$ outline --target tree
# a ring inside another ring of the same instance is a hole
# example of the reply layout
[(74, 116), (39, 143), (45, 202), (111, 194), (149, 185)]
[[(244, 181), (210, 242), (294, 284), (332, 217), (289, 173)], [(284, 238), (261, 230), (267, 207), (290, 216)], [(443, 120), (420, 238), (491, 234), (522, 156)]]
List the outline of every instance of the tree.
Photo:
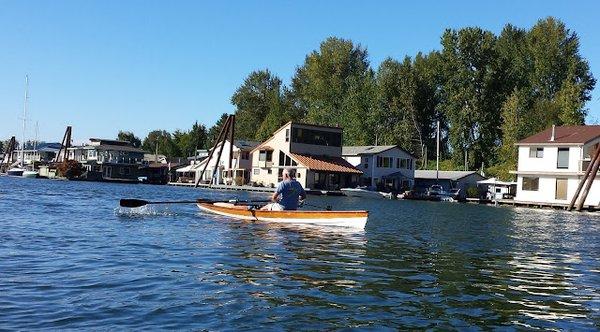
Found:
[(149, 153), (156, 153), (165, 155), (169, 158), (181, 156), (181, 152), (178, 147), (174, 142), (170, 133), (164, 130), (154, 130), (149, 133), (147, 137), (143, 140), (142, 149)]
[(218, 136), (226, 121), (229, 115), (227, 113), (223, 113), (217, 122), (209, 129), (207, 137), (207, 141), (206, 145), (208, 149), (209, 148), (213, 147), (216, 142), (218, 138)]
[(444, 65), (444, 82), (442, 87), (444, 96), (441, 106), (448, 120), (451, 150), (455, 163), (460, 164), (464, 157), (464, 152), (468, 151), (470, 156), (469, 161), (471, 165), (480, 165), (484, 162), (494, 161), (495, 149), (501, 137), (500, 126), (501, 122), (500, 107), (504, 99), (501, 80), (502, 74), (497, 62), (498, 54), (495, 46), (496, 38), (491, 32), (476, 28), (466, 28), (458, 31), (448, 30), (443, 34), (442, 41), (443, 49), (441, 53)]
[(362, 144), (371, 143), (374, 139), (374, 129), (369, 125), (373, 122), (364, 120), (370, 116), (375, 108), (375, 78), (367, 57), (367, 51), (359, 45), (355, 46), (352, 41), (330, 37), (320, 44), (320, 48), (310, 53), (305, 59), (304, 64), (297, 69), (292, 81), (292, 95), (295, 99), (294, 103), (304, 118), (306, 122), (323, 125), (344, 126), (344, 144)]
[(183, 156), (194, 156), (197, 149), (205, 148), (207, 138), (207, 134), (206, 127), (195, 122), (191, 130), (187, 131), (176, 130), (172, 135), (174, 143)]
[(119, 131), (117, 136), (117, 140), (129, 142), (133, 147), (138, 148), (143, 144), (141, 144), (141, 140), (130, 131)]

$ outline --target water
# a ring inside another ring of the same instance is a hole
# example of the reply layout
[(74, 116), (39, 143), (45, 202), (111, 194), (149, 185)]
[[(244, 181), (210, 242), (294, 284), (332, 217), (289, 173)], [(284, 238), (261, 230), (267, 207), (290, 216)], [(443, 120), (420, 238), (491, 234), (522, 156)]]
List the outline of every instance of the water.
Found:
[(337, 197), (309, 197), (312, 203), (343, 209), (365, 208), (372, 212), (365, 231), (346, 231), (243, 222), (201, 213), (192, 205), (157, 206), (129, 211), (117, 209), (118, 198), (170, 199), (215, 198), (264, 198), (264, 195), (157, 186), (54, 181), (0, 177), (0, 330), (69, 329), (159, 329), (202, 330), (327, 329), (350, 328), (377, 330), (386, 329), (557, 329), (599, 330), (600, 324), (600, 214), (491, 207), (448, 203), (373, 200)]

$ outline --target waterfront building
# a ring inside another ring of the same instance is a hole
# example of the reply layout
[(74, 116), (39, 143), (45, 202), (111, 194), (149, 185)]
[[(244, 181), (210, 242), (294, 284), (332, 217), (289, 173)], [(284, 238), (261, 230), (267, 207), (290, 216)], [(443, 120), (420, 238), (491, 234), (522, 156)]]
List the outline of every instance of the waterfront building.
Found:
[[(517, 190), (515, 201), (531, 203), (558, 203), (569, 204), (591, 160), (592, 155), (600, 141), (600, 125), (585, 126), (554, 126), (520, 141), (515, 144), (518, 149), (518, 161), (517, 170), (512, 172), (517, 175)], [(600, 201), (600, 182), (594, 173), (594, 180), (584, 205), (597, 205)]]
[(415, 184), (414, 189), (420, 192), (424, 192), (433, 185), (438, 185), (442, 186), (443, 190), (447, 192), (454, 191), (460, 188), (459, 195), (460, 198), (465, 198), (470, 188), (477, 190), (478, 185), (478, 181), (486, 180), (484, 179), (486, 178), (476, 171), (446, 171), (426, 170), (415, 170)]
[(331, 127), (289, 122), (280, 128), (269, 138), (251, 151), (252, 167), (251, 182), (256, 185), (272, 187), (281, 181), (283, 168), (292, 167), (296, 169), (296, 179), (306, 188), (328, 190), (337, 190), (344, 187), (353, 187), (357, 185), (362, 172), (342, 157), (342, 129), (337, 127)]
[(342, 149), (342, 157), (363, 173), (359, 180), (359, 186), (366, 186), (383, 190), (387, 189), (396, 190), (404, 190), (412, 188), (414, 182), (416, 157), (405, 150), (396, 145), (388, 145), (386, 146), (344, 146)]
[(61, 147), (61, 143), (42, 143), (44, 142), (38, 144), (34, 149), (26, 149), (22, 151), (18, 149), (12, 152), (12, 160), (20, 162), (22, 158), (25, 165), (42, 164), (46, 164), (52, 162)]
[(88, 180), (105, 181), (132, 182), (138, 182), (139, 168), (143, 165), (144, 159), (144, 151), (134, 147), (128, 142), (123, 141), (106, 139), (90, 138), (90, 143), (84, 146), (72, 147), (68, 148), (70, 160), (75, 160), (82, 164), (86, 172), (84, 178)]
[[(218, 159), (222, 143), (216, 145), (215, 150), (210, 159), (207, 157), (210, 150), (206, 152), (206, 157), (202, 157), (204, 154), (202, 150), (197, 151), (197, 157), (203, 160), (190, 161), (190, 165), (179, 169), (175, 172), (179, 175), (178, 182), (195, 182), (201, 175), (202, 171), (207, 164), (206, 169), (199, 183), (205, 183), (235, 185), (243, 185), (248, 183), (250, 179), (250, 172), (252, 167), (252, 163), (250, 157), (250, 151), (259, 144), (259, 142), (247, 140), (234, 140), (231, 158), (231, 168), (229, 168), (229, 163), (231, 144), (229, 140), (225, 140), (219, 161)], [(216, 168), (216, 173), (215, 178), (211, 180)]]

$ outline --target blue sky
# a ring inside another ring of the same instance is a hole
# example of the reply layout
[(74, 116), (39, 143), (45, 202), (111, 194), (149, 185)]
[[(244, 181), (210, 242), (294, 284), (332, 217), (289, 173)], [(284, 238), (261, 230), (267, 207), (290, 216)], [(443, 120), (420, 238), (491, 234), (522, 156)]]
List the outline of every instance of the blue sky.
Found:
[[(59, 142), (67, 124), (74, 126), (74, 140), (81, 142), (90, 137), (114, 138), (120, 129), (132, 131), (142, 138), (152, 129), (188, 129), (194, 121), (211, 126), (221, 113), (234, 111), (229, 98), (251, 70), (268, 68), (287, 83), (306, 55), (330, 35), (351, 39), (367, 48), (374, 68), (388, 56), (400, 59), (405, 56), (440, 48), (439, 40), (444, 29), (478, 26), (498, 33), (507, 22), (527, 29), (542, 17), (555, 16), (563, 21), (580, 36), (582, 55), (587, 59), (596, 78), (600, 78), (600, 1), (540, 1), (420, 1), (414, 2), (388, 1), (230, 1), (224, 2), (178, 1), (88, 1), (0, 1), (0, 139), (21, 134), (20, 119), (22, 110), (25, 73), (30, 75), (29, 129), (27, 135), (33, 138), (35, 121), (39, 121), (40, 139)], [(600, 93), (595, 89), (587, 122), (600, 121)]]

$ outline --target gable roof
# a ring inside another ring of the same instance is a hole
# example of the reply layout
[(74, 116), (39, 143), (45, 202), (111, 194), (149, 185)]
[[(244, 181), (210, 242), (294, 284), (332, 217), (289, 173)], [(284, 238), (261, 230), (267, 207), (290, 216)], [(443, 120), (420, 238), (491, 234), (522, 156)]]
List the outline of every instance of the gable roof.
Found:
[(579, 126), (555, 126), (555, 137), (554, 141), (550, 141), (552, 134), (552, 127), (534, 135), (528, 137), (516, 143), (515, 145), (555, 145), (568, 144), (583, 145), (599, 137), (600, 137), (600, 125), (583, 125)]
[[(449, 180), (456, 181), (470, 175), (477, 174), (481, 179), (485, 178), (475, 171), (439, 171), (439, 179), (444, 180)], [(414, 174), (415, 179), (436, 179), (436, 170), (415, 170), (415, 176)]]
[(300, 164), (306, 167), (310, 170), (323, 171), (341, 173), (347, 173), (362, 174), (363, 172), (354, 167), (354, 166), (344, 159), (340, 157), (322, 156), (315, 156), (302, 154), (290, 153), (291, 157)]

